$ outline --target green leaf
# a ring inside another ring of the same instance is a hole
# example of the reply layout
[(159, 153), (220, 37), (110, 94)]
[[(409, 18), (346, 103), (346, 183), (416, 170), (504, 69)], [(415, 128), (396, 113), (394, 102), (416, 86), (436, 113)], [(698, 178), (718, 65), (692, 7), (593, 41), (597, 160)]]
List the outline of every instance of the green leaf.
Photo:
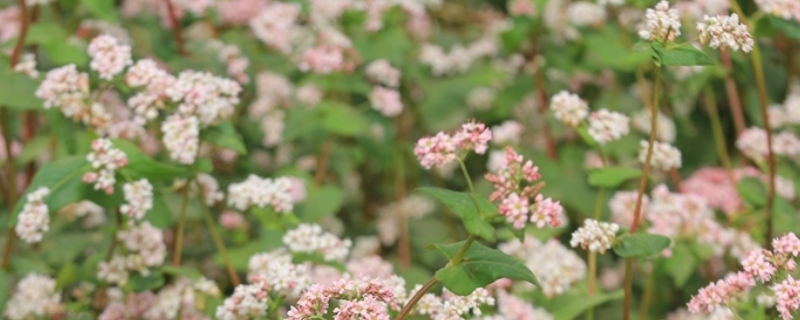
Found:
[(589, 135), (587, 126), (585, 125), (581, 125), (575, 129), (577, 132), (581, 137), (585, 143), (591, 147), (595, 147), (593, 148), (599, 147), (599, 144)]
[(299, 217), (304, 221), (311, 222), (316, 222), (323, 217), (335, 214), (342, 206), (344, 202), (344, 196), (343, 192), (339, 187), (333, 186), (324, 186), (309, 190), (307, 201), (304, 201), (300, 207), (298, 213)]
[(780, 197), (776, 197), (774, 202), (772, 223), (773, 225), (773, 232), (776, 234), (785, 234), (791, 232), (800, 233), (800, 217), (797, 212), (788, 201)]
[(10, 287), (10, 283), (7, 271), (0, 271), (0, 310), (5, 310), (4, 307), (8, 298), (8, 293), (11, 292)]
[(672, 256), (666, 260), (666, 270), (672, 277), (676, 287), (681, 288), (684, 286), (694, 272), (698, 264), (698, 260), (692, 250), (684, 243), (677, 243), (672, 249)]
[(292, 213), (285, 214), (276, 212), (272, 207), (267, 205), (262, 208), (254, 207), (249, 211), (260, 220), (264, 228), (268, 230), (275, 230), (291, 228), (299, 224), (299, 219)]
[(127, 156), (128, 164), (119, 170), (123, 173), (127, 175), (132, 179), (137, 180), (142, 178), (146, 178), (152, 182), (169, 180), (188, 172), (186, 168), (176, 166), (162, 163), (154, 160), (145, 154), (135, 145), (128, 141), (119, 139), (112, 140), (115, 147), (121, 149)]
[(641, 176), (641, 170), (635, 168), (615, 167), (608, 167), (600, 169), (591, 172), (589, 176), (589, 185), (597, 187), (604, 187), (613, 188), (618, 186), (628, 180)]
[(510, 29), (500, 34), (500, 38), (502, 41), (503, 47), (506, 52), (515, 52), (524, 41), (529, 37), (534, 25), (535, 20), (529, 17), (523, 16), (512, 16), (513, 25)]
[(601, 305), (607, 302), (623, 298), (624, 294), (623, 289), (611, 292), (599, 292), (588, 296), (582, 293), (569, 293), (555, 297), (552, 303), (554, 312), (553, 313), (554, 319), (561, 320), (571, 320), (576, 318), (591, 308)]
[(779, 17), (768, 15), (768, 18), (771, 24), (774, 28), (779, 30), (787, 36), (796, 40), (800, 40), (800, 23), (795, 20), (791, 20), (783, 19)]
[(81, 200), (83, 197), (85, 188), (82, 179), (83, 174), (89, 171), (90, 166), (84, 157), (77, 156), (73, 156), (48, 163), (43, 166), (39, 169), (25, 192), (17, 203), (14, 210), (14, 219), (11, 220), (12, 225), (16, 223), (16, 217), (22, 209), (27, 201), (26, 198), (27, 194), (41, 187), (48, 187), (51, 193), (45, 198), (45, 202), (48, 206), (50, 212), (54, 212), (66, 205)]
[(671, 240), (667, 237), (660, 235), (645, 233), (638, 233), (633, 235), (625, 235), (619, 238), (613, 246), (613, 249), (616, 254), (622, 257), (647, 257), (655, 255), (670, 246)]
[(300, 252), (292, 253), (292, 263), (297, 264), (302, 264), (308, 262), (310, 262), (316, 265), (325, 265), (333, 267), (341, 272), (346, 272), (347, 270), (346, 266), (340, 262), (336, 261), (329, 261), (325, 260), (323, 255), (319, 252), (305, 253)]
[(37, 109), (41, 107), (44, 102), (35, 96), (35, 92), (38, 86), (36, 82), (26, 75), (12, 71), (9, 60), (0, 55), (0, 106), (3, 106), (18, 110), (28, 110)]
[(202, 273), (194, 268), (183, 266), (179, 266), (165, 265), (160, 268), (162, 273), (177, 276), (184, 277), (193, 280), (197, 280), (202, 277)]
[(757, 178), (751, 177), (745, 177), (738, 182), (737, 189), (745, 202), (752, 207), (762, 207), (766, 204), (767, 190), (763, 182)]
[(354, 136), (366, 133), (369, 129), (369, 123), (365, 117), (360, 112), (349, 106), (341, 103), (325, 101), (319, 104), (317, 108), (323, 113), (323, 118), (322, 123), (325, 128), (331, 132), (345, 136)]
[[(440, 188), (427, 187), (417, 189), (420, 191), (436, 197), (454, 212), (461, 217), (467, 230), (471, 233), (479, 236), (490, 241), (494, 241), (494, 229), (491, 224), (485, 221), (481, 215), (478, 208), (478, 201), (470, 194), (458, 192)], [(486, 207), (485, 203), (481, 208)]]
[(59, 271), (56, 277), (56, 288), (63, 289), (68, 285), (74, 282), (78, 279), (78, 272), (77, 268), (74, 263), (71, 262), (64, 265)]
[(160, 271), (152, 271), (152, 270), (146, 277), (137, 272), (132, 274), (129, 279), (127, 285), (132, 291), (137, 292), (142, 292), (154, 290), (159, 288), (163, 286), (165, 282), (163, 275)]
[(90, 12), (98, 18), (109, 21), (118, 21), (117, 11), (114, 5), (114, 1), (102, 0), (80, 0), (80, 3)]
[(217, 146), (233, 150), (242, 155), (247, 154), (247, 149), (245, 145), (232, 122), (228, 121), (224, 121), (216, 125), (205, 130), (201, 134), (201, 139)]
[(660, 61), (663, 65), (672, 66), (694, 66), (713, 65), (714, 61), (706, 54), (690, 45), (686, 45), (670, 48), (666, 48), (659, 42), (653, 42), (652, 45), (653, 49), (660, 59)]
[(85, 50), (71, 44), (64, 42), (49, 43), (51, 44), (42, 45), (42, 49), (46, 52), (47, 56), (51, 62), (57, 65), (65, 65), (74, 64), (79, 67), (83, 67), (89, 65), (89, 57)]
[(40, 45), (44, 45), (59, 42), (63, 42), (67, 36), (64, 31), (64, 28), (54, 23), (44, 22), (38, 22), (30, 25), (27, 36), (25, 40), (25, 44), (30, 45), (35, 44)]
[[(445, 267), (435, 273), (436, 278), (448, 289), (454, 293), (461, 296), (468, 295), (476, 289), (487, 285), (501, 278), (507, 278), (525, 281), (539, 286), (538, 281), (529, 268), (514, 258), (498, 250), (487, 247), (475, 241), (469, 248), (459, 264)], [(465, 243), (464, 241), (447, 245), (435, 244), (434, 247), (445, 255), (448, 259), (452, 259)]]
[(49, 148), (53, 140), (47, 135), (40, 135), (35, 137), (24, 145), (22, 151), (20, 155), (17, 159), (19, 162), (24, 164), (33, 161)]

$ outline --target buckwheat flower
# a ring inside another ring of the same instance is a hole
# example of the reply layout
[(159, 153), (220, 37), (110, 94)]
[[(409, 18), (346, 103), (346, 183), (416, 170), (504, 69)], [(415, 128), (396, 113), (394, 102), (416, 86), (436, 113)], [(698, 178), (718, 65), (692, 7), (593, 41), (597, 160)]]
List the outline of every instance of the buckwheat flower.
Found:
[(572, 127), (577, 127), (589, 114), (589, 109), (587, 103), (581, 99), (578, 95), (570, 93), (566, 91), (562, 91), (552, 97), (550, 104), (550, 109), (553, 110), (556, 118), (566, 124)]
[(216, 179), (212, 176), (208, 174), (204, 173), (200, 173), (197, 177), (197, 181), (200, 186), (202, 192), (207, 206), (211, 206), (220, 201), (224, 200), (224, 195), (219, 189), (219, 185)]
[(31, 78), (35, 78), (38, 77), (38, 72), (36, 69), (37, 64), (35, 55), (30, 53), (26, 53), (21, 56), (20, 61), (14, 66), (13, 71), (27, 75)]
[(94, 190), (103, 190), (106, 194), (110, 194), (114, 192), (114, 185), (116, 181), (115, 174), (118, 169), (127, 165), (128, 161), (126, 154), (119, 149), (115, 148), (109, 139), (101, 138), (93, 141), (91, 145), (92, 151), (88, 154), (86, 159), (94, 169), (83, 176), (83, 183), (94, 183)]
[(789, 201), (793, 201), (796, 196), (794, 183), (791, 179), (785, 178), (781, 176), (775, 176), (775, 190), (778, 195), (783, 198)]
[(227, 202), (229, 206), (242, 211), (254, 206), (259, 208), (263, 208), (268, 205), (272, 207), (278, 213), (288, 214), (292, 211), (294, 204), (294, 200), (292, 196), (292, 190), (293, 184), (292, 180), (286, 177), (282, 177), (275, 179), (265, 178), (261, 178), (255, 175), (250, 175), (245, 181), (238, 183), (233, 183), (229, 185)]
[(27, 201), (22, 210), (17, 217), (17, 223), (15, 227), (16, 234), (24, 241), (28, 243), (36, 243), (41, 241), (44, 232), (48, 232), (50, 219), (48, 206), (44, 202), (44, 198), (48, 196), (51, 191), (46, 187), (42, 187), (33, 191), (26, 196)]
[(518, 122), (513, 120), (507, 120), (499, 125), (492, 127), (491, 131), (492, 133), (492, 142), (496, 144), (515, 144), (519, 143), (519, 139), (524, 130), (524, 126)]
[(773, 152), (777, 155), (786, 156), (794, 156), (800, 153), (800, 141), (794, 133), (790, 131), (784, 131), (774, 135), (772, 143), (773, 148)]
[[(635, 202), (638, 196), (638, 191), (617, 191), (609, 201), (609, 206), (612, 215), (611, 220), (615, 223), (621, 225), (631, 225), (634, 217)], [(643, 197), (642, 204), (643, 214), (649, 203), (649, 197), (645, 195)]]
[(798, 257), (800, 254), (800, 240), (795, 234), (790, 232), (790, 233), (778, 238), (773, 239), (772, 245), (776, 254), (790, 255), (793, 257)]
[(19, 33), (21, 25), (21, 19), (20, 8), (17, 6), (7, 6), (0, 10), (0, 43), (5, 43), (10, 40), (16, 37)]
[(258, 282), (251, 284), (243, 284), (236, 287), (232, 296), (224, 301), (222, 305), (218, 306), (215, 313), (216, 318), (222, 320), (247, 320), (266, 316), (268, 304), (268, 292), (264, 282)]
[(248, 225), (246, 218), (240, 213), (233, 211), (226, 211), (221, 214), (219, 218), (219, 222), (222, 227), (226, 229), (233, 230), (245, 230)]
[(307, 84), (305, 85), (299, 86), (295, 92), (295, 96), (298, 102), (306, 106), (312, 107), (318, 104), (323, 98), (324, 94), (316, 85), (312, 84)]
[(238, 82), (228, 79), (213, 76), (211, 73), (188, 70), (180, 73), (176, 81), (165, 90), (166, 95), (174, 102), (178, 103), (178, 112), (184, 116), (195, 116), (201, 126), (206, 127), (231, 116), (234, 110), (234, 106), (239, 103), (238, 95), (242, 89)]
[(800, 282), (792, 277), (792, 275), (788, 275), (786, 279), (779, 283), (772, 286), (772, 291), (774, 291), (777, 302), (776, 303), (776, 308), (780, 314), (781, 318), (785, 320), (788, 319), (793, 319), (792, 313), (800, 307)]
[(534, 237), (526, 237), (524, 242), (514, 239), (506, 243), (501, 243), (497, 248), (505, 253), (522, 260), (525, 265), (535, 274), (541, 285), (541, 289), (546, 297), (553, 297), (564, 293), (569, 290), (572, 285), (578, 282), (586, 276), (587, 267), (585, 262), (573, 251), (569, 249), (555, 239), (541, 242)]
[[(657, 119), (657, 128), (656, 137), (659, 141), (673, 143), (676, 137), (676, 129), (674, 121), (664, 114), (659, 111)], [(649, 135), (651, 128), (651, 113), (650, 109), (643, 109), (642, 111), (633, 115), (631, 119), (631, 123), (633, 127), (642, 132)]]
[(503, 199), (499, 207), (500, 214), (506, 216), (506, 220), (510, 223), (517, 229), (522, 229), (525, 225), (528, 219), (528, 214), (530, 210), (530, 206), (526, 197), (521, 197), (514, 192), (507, 197)]
[(129, 272), (127, 268), (127, 263), (125, 257), (119, 255), (115, 255), (108, 261), (101, 261), (98, 265), (98, 271), (97, 278), (102, 281), (119, 285), (123, 285), (126, 284), (129, 278)]
[(89, 86), (89, 76), (85, 73), (78, 72), (75, 65), (73, 64), (47, 71), (45, 78), (35, 92), (36, 96), (44, 100), (44, 109), (55, 107), (61, 110), (64, 115), (71, 118), (78, 117), (86, 111), (87, 107), (84, 101), (89, 98), (90, 87)]
[(91, 41), (87, 49), (89, 55), (92, 59), (90, 66), (93, 70), (97, 71), (101, 79), (110, 80), (116, 75), (122, 72), (125, 67), (133, 63), (131, 57), (131, 49), (129, 45), (120, 45), (115, 37), (108, 35), (100, 35)]
[(693, 296), (687, 307), (691, 313), (710, 313), (732, 301), (736, 297), (743, 292), (755, 286), (755, 282), (746, 272), (738, 272), (740, 273), (731, 274), (724, 279), (711, 284), (701, 289), (696, 296)]
[(65, 307), (61, 302), (61, 294), (56, 288), (56, 280), (36, 273), (30, 273), (23, 278), (16, 286), (11, 297), (6, 303), (3, 315), (9, 319), (16, 320), (47, 318), (52, 319), (61, 317), (65, 311)]
[(552, 227), (557, 227), (561, 225), (562, 221), (563, 208), (559, 201), (554, 201), (550, 198), (544, 198), (542, 194), (538, 194), (535, 198), (535, 202), (532, 207), (532, 211), (530, 219), (530, 222), (537, 226), (538, 228), (542, 228), (548, 225)]
[(580, 27), (585, 26), (593, 26), (602, 25), (606, 19), (606, 9), (601, 5), (589, 2), (572, 2), (567, 9), (567, 16), (570, 22), (575, 25)]
[(573, 247), (579, 246), (585, 250), (603, 253), (610, 248), (615, 239), (616, 234), (619, 230), (619, 225), (612, 223), (602, 222), (591, 219), (586, 219), (583, 226), (581, 227), (572, 234), (572, 238), (569, 244)]
[(454, 137), (459, 143), (459, 147), (465, 150), (471, 150), (478, 154), (484, 154), (488, 147), (488, 142), (492, 140), (492, 131), (482, 123), (474, 121), (470, 121), (462, 125), (460, 130), (455, 133)]
[(593, 139), (601, 145), (604, 145), (609, 142), (620, 139), (624, 135), (629, 134), (629, 118), (623, 114), (617, 112), (609, 111), (605, 109), (601, 109), (601, 110), (591, 113), (588, 120), (588, 133)]
[[(655, 141), (654, 142), (650, 164), (653, 168), (664, 171), (668, 171), (674, 168), (681, 168), (681, 151), (667, 143)], [(643, 163), (646, 161), (647, 151), (649, 144), (648, 142), (643, 140), (640, 144), (641, 147), (639, 155), (639, 161)]]
[(793, 0), (755, 0), (756, 3), (761, 11), (788, 20), (795, 20), (800, 21), (800, 4)]
[(328, 74), (345, 69), (345, 61), (343, 49), (340, 47), (329, 45), (320, 45), (320, 46), (308, 48), (303, 52), (301, 61), (298, 66), (301, 71), (307, 72), (311, 72), (319, 74)]
[(310, 272), (307, 266), (302, 264), (293, 264), (291, 255), (284, 250), (280, 249), (267, 253), (262, 253), (251, 256), (248, 263), (248, 278), (256, 282), (260, 282), (271, 292), (281, 293), (290, 297), (299, 297), (300, 293), (311, 284)]
[(512, 0), (507, 3), (509, 15), (519, 16), (520, 15), (533, 17), (536, 13), (536, 7), (533, 1), (529, 0)]
[(467, 97), (467, 105), (470, 109), (478, 111), (491, 109), (492, 103), (495, 98), (496, 94), (496, 90), (492, 88), (488, 87), (477, 87), (470, 91)]
[(766, 132), (762, 129), (757, 127), (751, 127), (742, 132), (736, 141), (736, 145), (741, 152), (750, 159), (763, 159), (768, 153), (768, 148)]
[(414, 152), (423, 167), (429, 169), (435, 166), (441, 168), (447, 164), (455, 161), (457, 157), (455, 152), (457, 148), (457, 141), (451, 136), (443, 132), (440, 132), (434, 136), (428, 137), (424, 137), (418, 140)]
[(761, 249), (762, 250), (755, 250), (750, 252), (742, 261), (743, 270), (751, 276), (763, 283), (769, 282), (773, 275), (777, 272), (777, 268), (773, 264), (769, 262), (769, 258), (765, 254), (765, 252), (771, 255), (769, 251)]
[(199, 122), (196, 116), (183, 117), (179, 114), (173, 114), (166, 119), (162, 124), (161, 129), (164, 135), (162, 140), (166, 149), (170, 153), (170, 158), (182, 164), (191, 164), (195, 162), (199, 147)]
[(391, 117), (399, 115), (403, 109), (403, 104), (401, 100), (400, 93), (396, 90), (386, 88), (378, 86), (375, 86), (369, 96), (369, 99), (372, 105), (373, 109), (380, 111), (384, 116)]
[(249, 26), (257, 38), (262, 41), (268, 46), (282, 53), (290, 53), (292, 49), (292, 38), (299, 26), (296, 25), (301, 9), (300, 5), (296, 3), (272, 2), (264, 7), (254, 18), (249, 20)]
[(308, 253), (317, 252), (321, 253), (326, 261), (339, 261), (344, 260), (347, 256), (352, 243), (349, 239), (342, 240), (332, 234), (323, 231), (319, 225), (305, 224), (301, 224), (295, 229), (289, 231), (283, 236), (283, 241), (289, 248), (293, 252), (301, 252)]
[(104, 224), (106, 220), (105, 215), (105, 209), (97, 204), (87, 200), (84, 200), (66, 205), (57, 211), (58, 215), (68, 221), (73, 221), (80, 218), (83, 218), (82, 225), (85, 228), (90, 228), (97, 227)]
[(503, 290), (498, 292), (497, 303), (498, 312), (500, 316), (494, 319), (501, 320), (505, 319), (528, 320), (554, 320), (554, 316), (544, 309), (535, 307), (523, 299), (509, 293)]
[(619, 6), (624, 4), (625, 2), (625, 0), (598, 0), (598, 4), (602, 6)]
[(644, 18), (645, 23), (644, 28), (639, 31), (639, 35), (642, 39), (650, 41), (661, 40), (663, 39), (671, 41), (681, 34), (680, 29), (681, 25), (679, 12), (675, 9), (670, 9), (668, 2), (664, 0), (658, 3), (654, 9), (647, 9)]
[(123, 190), (126, 203), (120, 207), (120, 212), (134, 219), (139, 220), (143, 218), (147, 211), (151, 210), (153, 206), (153, 188), (147, 179), (144, 178), (132, 183), (124, 183)]
[(365, 71), (367, 76), (378, 83), (388, 87), (395, 88), (399, 86), (401, 74), (399, 70), (392, 67), (386, 59), (378, 59), (367, 65)]
[(709, 43), (710, 48), (729, 48), (733, 51), (737, 51), (740, 49), (745, 52), (750, 52), (754, 45), (754, 41), (751, 36), (747, 26), (739, 22), (738, 14), (734, 13), (729, 16), (720, 15), (711, 17), (707, 15), (703, 17), (704, 22), (697, 22), (697, 28), (699, 33), (699, 39), (702, 44)]

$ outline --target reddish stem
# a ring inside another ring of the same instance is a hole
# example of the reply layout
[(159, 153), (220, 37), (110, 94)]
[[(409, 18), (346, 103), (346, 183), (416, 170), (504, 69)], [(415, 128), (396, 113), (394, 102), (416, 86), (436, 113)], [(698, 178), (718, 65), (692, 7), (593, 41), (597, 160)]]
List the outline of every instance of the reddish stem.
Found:
[(167, 6), (170, 22), (172, 25), (172, 29), (173, 35), (177, 43), (179, 53), (183, 56), (188, 56), (188, 53), (185, 47), (185, 43), (183, 37), (182, 29), (177, 17), (177, 13), (175, 9), (174, 5), (171, 0), (165, 0)]

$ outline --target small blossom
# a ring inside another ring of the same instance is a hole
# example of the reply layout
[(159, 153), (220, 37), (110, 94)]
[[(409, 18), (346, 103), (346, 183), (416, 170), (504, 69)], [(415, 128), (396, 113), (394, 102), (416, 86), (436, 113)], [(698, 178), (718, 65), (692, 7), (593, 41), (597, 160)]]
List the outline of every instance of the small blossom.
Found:
[(250, 175), (244, 182), (229, 184), (227, 203), (234, 208), (243, 211), (253, 206), (260, 208), (270, 205), (277, 212), (287, 214), (291, 212), (294, 206), (294, 200), (292, 196), (292, 189), (293, 185), (292, 180), (286, 177), (281, 177), (276, 179), (262, 178), (255, 175)]
[(553, 110), (556, 118), (566, 124), (572, 127), (576, 127), (589, 115), (589, 108), (585, 101), (575, 94), (571, 94), (566, 91), (562, 91), (551, 98), (550, 109)]
[(467, 105), (470, 109), (479, 111), (484, 110), (489, 110), (492, 106), (492, 102), (494, 101), (496, 94), (496, 90), (492, 88), (486, 87), (479, 87), (471, 90), (467, 97)]
[(127, 165), (128, 161), (126, 154), (119, 149), (115, 148), (109, 139), (100, 138), (93, 141), (91, 145), (92, 151), (88, 154), (86, 159), (94, 169), (83, 176), (83, 183), (95, 183), (94, 190), (103, 190), (107, 194), (112, 194), (114, 191), (114, 185), (116, 182), (115, 174), (118, 169)]
[(11, 297), (6, 303), (3, 313), (4, 316), (12, 320), (20, 320), (46, 318), (51, 319), (60, 318), (65, 310), (65, 306), (61, 302), (61, 295), (56, 287), (56, 280), (36, 273), (32, 273), (27, 275), (16, 285), (16, 289)]
[(89, 67), (98, 72), (101, 79), (110, 80), (116, 75), (122, 72), (124, 68), (133, 63), (131, 57), (131, 49), (129, 45), (120, 45), (115, 37), (108, 35), (101, 35), (92, 40), (88, 47), (88, 53), (92, 59)]
[(329, 45), (322, 45), (306, 49), (303, 53), (301, 61), (299, 65), (299, 70), (306, 72), (313, 72), (319, 74), (329, 74), (333, 72), (343, 70), (346, 64), (343, 50), (341, 47)]
[(384, 116), (391, 117), (399, 115), (403, 110), (403, 104), (401, 100), (400, 93), (396, 90), (384, 88), (385, 87), (375, 86), (369, 97), (369, 99), (373, 108), (381, 112)]
[(307, 252), (305, 253), (317, 252), (321, 253), (326, 261), (344, 260), (347, 256), (352, 245), (351, 241), (348, 239), (343, 240), (330, 233), (324, 232), (320, 226), (308, 224), (302, 224), (295, 229), (289, 231), (283, 236), (283, 241), (289, 248), (292, 252)]
[(591, 219), (586, 219), (583, 226), (574, 232), (571, 239), (570, 244), (573, 248), (579, 246), (586, 250), (603, 253), (608, 249), (610, 249), (615, 239), (616, 234), (619, 230), (619, 225), (612, 223), (602, 222)]
[(153, 208), (153, 190), (152, 186), (147, 179), (141, 179), (132, 183), (126, 183), (123, 187), (124, 196), (126, 201), (127, 202), (120, 207), (120, 212), (129, 216), (137, 220), (141, 220), (147, 212)]
[(199, 147), (199, 122), (197, 117), (192, 116), (184, 117), (179, 114), (173, 114), (166, 119), (162, 124), (161, 129), (164, 134), (162, 140), (166, 149), (169, 153), (171, 158), (181, 164), (191, 164), (195, 162)]
[(400, 71), (392, 67), (386, 59), (378, 59), (367, 65), (365, 71), (367, 76), (380, 84), (393, 88), (399, 87), (401, 74)]
[(15, 229), (16, 234), (24, 241), (28, 243), (36, 243), (41, 241), (44, 232), (49, 231), (49, 223), (50, 219), (48, 206), (44, 202), (44, 198), (49, 195), (50, 191), (47, 187), (41, 187), (26, 195), (27, 201), (17, 218), (17, 223)]
[[(664, 171), (668, 171), (674, 168), (681, 168), (681, 154), (679, 150), (669, 144), (656, 141), (654, 142), (650, 164), (653, 168)], [(639, 161), (645, 164), (646, 160), (648, 147), (649, 145), (647, 141), (641, 141), (641, 147), (639, 155)]]
[(20, 60), (13, 68), (14, 72), (21, 73), (27, 75), (31, 78), (35, 78), (38, 77), (38, 72), (36, 69), (37, 62), (36, 61), (36, 56), (33, 54), (27, 53), (22, 55)]
[(524, 130), (524, 126), (518, 122), (513, 120), (508, 120), (499, 125), (492, 127), (491, 131), (493, 136), (492, 142), (496, 144), (517, 144), (521, 135)]
[(639, 30), (639, 35), (642, 39), (650, 41), (661, 40), (663, 39), (671, 41), (682, 33), (680, 30), (681, 25), (679, 12), (675, 9), (670, 9), (668, 1), (663, 0), (658, 3), (654, 9), (647, 9), (644, 18), (645, 24), (644, 29)]
[(602, 109), (589, 115), (588, 125), (589, 124), (588, 132), (591, 137), (600, 144), (603, 145), (608, 142), (620, 139), (624, 135), (628, 134), (629, 130), (629, 118), (623, 114), (606, 110), (607, 109)]
[(718, 16), (710, 17), (706, 15), (703, 22), (698, 22), (697, 27), (699, 34), (700, 43), (708, 43), (711, 48), (727, 47), (734, 51), (738, 51), (740, 49), (745, 52), (749, 52), (753, 49), (754, 43), (747, 26), (739, 22), (738, 14), (734, 13), (729, 16)]

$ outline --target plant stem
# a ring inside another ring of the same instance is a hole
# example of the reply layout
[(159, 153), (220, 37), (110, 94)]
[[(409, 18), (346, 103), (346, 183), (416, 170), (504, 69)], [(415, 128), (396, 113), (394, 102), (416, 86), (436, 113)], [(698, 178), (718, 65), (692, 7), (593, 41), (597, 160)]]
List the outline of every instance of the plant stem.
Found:
[(409, 314), (413, 308), (427, 291), (428, 291), (438, 282), (435, 276), (428, 280), (430, 281), (425, 283), (423, 287), (419, 290), (416, 293), (403, 308), (395, 319), (396, 320), (401, 320), (405, 318)]
[(648, 309), (653, 297), (654, 291), (654, 285), (655, 287), (653, 271), (649, 271), (651, 272), (647, 276), (645, 291), (640, 305), (639, 314), (639, 320), (647, 319)]
[(188, 56), (188, 52), (186, 50), (181, 27), (180, 23), (178, 20), (176, 11), (174, 5), (171, 0), (165, 0), (167, 8), (170, 21), (172, 27), (173, 35), (177, 43), (179, 53), (183, 56)]
[[(589, 255), (589, 274), (588, 293), (591, 297), (596, 291), (597, 267), (597, 260), (596, 253), (590, 250)], [(601, 218), (603, 205), (605, 201), (605, 193), (606, 189), (605, 187), (601, 187), (596, 201), (593, 219), (598, 220)], [(586, 316), (587, 320), (594, 320), (594, 308), (592, 307), (587, 310)], [(605, 159), (602, 153), (602, 148), (601, 151), (601, 157)], [(605, 164), (605, 160), (603, 160), (604, 165)]]
[(328, 162), (332, 151), (334, 139), (333, 140), (333, 135), (329, 135), (324, 143), (323, 147), (318, 157), (317, 165), (314, 177), (314, 186), (320, 186), (325, 176), (326, 171)]
[(466, 240), (464, 244), (461, 248), (451, 260), (449, 264), (450, 266), (457, 265), (462, 261), (464, 256), (473, 242), (477, 239), (477, 235), (470, 234), (470, 235)]
[[(16, 179), (17, 175), (16, 164), (11, 149), (12, 139), (9, 126), (10, 122), (8, 112), (8, 108), (0, 108), (0, 125), (2, 125), (2, 136), (4, 140), (5, 151), (7, 156), (6, 163), (8, 170), (8, 197), (6, 200), (10, 214), (13, 215), (16, 206), (18, 194), (17, 193), (17, 183)], [(16, 237), (14, 226), (9, 226), (7, 233), (7, 237), (2, 260), (2, 269), (7, 270), (10, 263), (10, 259), (15, 247)]]
[(118, 240), (117, 235), (122, 224), (122, 218), (121, 213), (118, 207), (115, 211), (116, 223), (116, 227), (112, 234), (112, 242), (107, 252), (105, 261), (110, 261), (117, 246), (119, 241)]
[(675, 186), (675, 189), (679, 192), (683, 192), (682, 183), (682, 181), (679, 173), (676, 168), (672, 168), (669, 173), (670, 174), (670, 178)]
[(459, 164), (463, 174), (464, 175), (468, 185), (470, 192), (475, 196), (477, 196), (475, 189), (470, 176), (467, 170), (463, 161), (463, 160), (459, 159), (457, 160)]
[(632, 293), (633, 271), (633, 258), (625, 258), (625, 274), (624, 289), (625, 293), (624, 295), (623, 320), (630, 320), (630, 312), (632, 301)]
[[(174, 249), (173, 254), (174, 254), (173, 261), (173, 266), (180, 266), (181, 262), (183, 239), (183, 237), (186, 219), (186, 214), (187, 210), (189, 193), (188, 190), (184, 190), (184, 194), (181, 206), (179, 219), (178, 226), (176, 233), (176, 240)], [(188, 188), (188, 182), (187, 185)]]
[(28, 8), (25, 0), (18, 0), (18, 7), (20, 11), (20, 29), (18, 37), (10, 60), (12, 69), (18, 63), (22, 53), (28, 30), (29, 26), (30, 18), (28, 12)]
[(221, 255), (226, 266), (227, 271), (234, 287), (239, 286), (241, 282), (232, 263), (227, 251), (221, 238), (215, 227), (215, 223), (210, 210), (206, 204), (205, 196), (202, 190), (202, 186), (195, 180), (199, 196), (200, 204), (203, 210), (205, 221), (210, 232), (214, 243)]
[(720, 57), (726, 72), (724, 83), (728, 99), (732, 112), (734, 120), (734, 124), (737, 136), (743, 132), (746, 127), (742, 105), (735, 81), (732, 76), (733, 70), (730, 54), (727, 50), (724, 49), (720, 51)]
[(732, 167), (730, 158), (726, 148), (725, 139), (717, 105), (713, 90), (708, 85), (704, 89), (704, 103), (708, 109), (714, 138), (718, 154), (723, 167), (725, 170), (731, 183), (736, 184), (732, 170)]
[[(403, 211), (399, 216), (399, 227), (398, 256), (401, 268), (406, 269), (411, 266), (411, 257), (410, 238), (408, 220), (408, 215)], [(406, 196), (406, 185), (405, 180), (403, 154), (401, 154), (398, 158), (396, 177), (397, 188), (396, 191), (396, 201), (402, 201)]]
[[(764, 123), (764, 129), (767, 134), (767, 144), (768, 150), (767, 163), (769, 167), (769, 186), (767, 198), (766, 209), (768, 216), (767, 226), (766, 243), (771, 244), (773, 229), (772, 220), (773, 216), (772, 211), (774, 204), (776, 195), (775, 191), (776, 161), (773, 149), (773, 135), (768, 112), (769, 104), (760, 49), (757, 42), (754, 45), (750, 56), (753, 67), (757, 85), (759, 102), (761, 107), (761, 113)], [(736, 0), (729, 0), (732, 9), (739, 15), (741, 20), (745, 25), (752, 26)]]

